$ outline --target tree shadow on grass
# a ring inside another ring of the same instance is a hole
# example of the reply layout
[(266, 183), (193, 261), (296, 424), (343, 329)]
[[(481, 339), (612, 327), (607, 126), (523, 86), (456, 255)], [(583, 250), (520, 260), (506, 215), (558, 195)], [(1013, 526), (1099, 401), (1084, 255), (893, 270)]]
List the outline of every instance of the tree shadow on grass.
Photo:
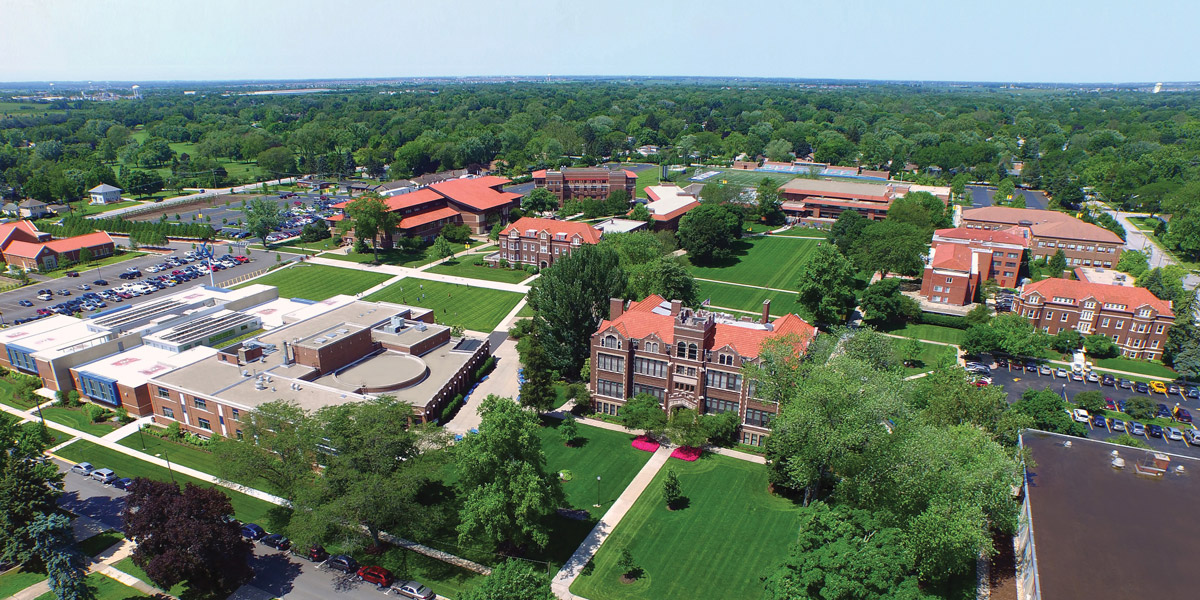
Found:
[(669, 504), (668, 507), (671, 511), (676, 512), (680, 511), (685, 510), (690, 506), (690, 497), (683, 496), (674, 502)]
[(742, 258), (748, 255), (750, 250), (753, 248), (753, 244), (744, 239), (740, 239), (732, 243), (730, 250), (729, 255), (720, 259), (713, 259), (702, 262), (693, 262), (693, 266), (709, 268), (723, 268), (735, 266), (740, 263)]

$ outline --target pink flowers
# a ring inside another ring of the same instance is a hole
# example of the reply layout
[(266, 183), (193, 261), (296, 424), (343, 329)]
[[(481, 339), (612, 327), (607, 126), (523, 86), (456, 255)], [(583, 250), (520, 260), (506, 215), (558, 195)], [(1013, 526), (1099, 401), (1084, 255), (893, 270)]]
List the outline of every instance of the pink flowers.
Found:
[(636, 449), (654, 453), (660, 446), (658, 442), (644, 435), (638, 436), (631, 442), (631, 446)]
[(671, 458), (675, 458), (690, 462), (695, 461), (699, 458), (704, 449), (684, 446), (675, 449), (671, 454)]

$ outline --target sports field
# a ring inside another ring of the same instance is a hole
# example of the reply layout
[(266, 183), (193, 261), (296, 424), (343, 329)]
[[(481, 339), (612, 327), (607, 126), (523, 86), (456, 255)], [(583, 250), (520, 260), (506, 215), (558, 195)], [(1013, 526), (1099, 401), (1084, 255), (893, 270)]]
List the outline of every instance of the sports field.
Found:
[(738, 185), (746, 187), (756, 187), (765, 176), (780, 185), (797, 177), (793, 174), (710, 168), (697, 168), (697, 174), (716, 170), (718, 174), (702, 179), (699, 183), (712, 183)]
[(315, 301), (321, 301), (340, 294), (354, 295), (391, 278), (387, 274), (319, 265), (298, 265), (273, 272), (235, 287), (239, 288), (252, 284), (272, 285), (278, 287), (280, 298), (300, 298)]
[[(796, 534), (798, 511), (792, 501), (767, 493), (767, 470), (764, 466), (721, 456), (707, 455), (693, 463), (670, 459), (595, 555), (592, 574), (581, 575), (571, 587), (571, 591), (584, 597), (614, 600), (653, 598), (661, 600), (704, 598), (765, 598), (762, 581), (785, 556)], [(686, 501), (686, 507), (669, 512), (662, 499), (662, 483), (669, 468), (676, 472)], [(632, 584), (621, 584), (617, 562), (624, 548), (629, 549), (636, 564), (642, 568), (644, 574)]]
[(731, 258), (727, 261), (716, 266), (691, 266), (690, 270), (694, 277), (789, 290), (795, 289), (799, 275), (820, 241), (792, 238), (770, 237), (754, 237), (740, 240)]
[(471, 331), (491, 332), (522, 298), (522, 294), (428, 280), (406, 278), (366, 297), (367, 301), (385, 301), (434, 309), (436, 322), (445, 325), (458, 325)]

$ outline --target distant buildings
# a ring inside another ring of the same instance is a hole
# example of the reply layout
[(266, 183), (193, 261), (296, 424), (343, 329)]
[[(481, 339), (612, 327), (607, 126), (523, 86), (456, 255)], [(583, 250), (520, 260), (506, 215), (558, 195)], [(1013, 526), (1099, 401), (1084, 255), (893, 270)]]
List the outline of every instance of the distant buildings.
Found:
[(1066, 329), (1073, 329), (1084, 335), (1100, 334), (1111, 338), (1125, 357), (1153, 360), (1161, 357), (1167, 334), (1175, 319), (1171, 302), (1160, 299), (1144, 288), (1055, 278), (1025, 284), (1013, 307), (1014, 312), (1028, 318), (1035, 327), (1051, 335)]
[(1096, 225), (1084, 222), (1067, 214), (1055, 211), (992, 206), (962, 210), (961, 227), (977, 229), (1005, 229), (1013, 227), (1024, 227), (1030, 231), (1032, 260), (1049, 259), (1061, 248), (1070, 267), (1089, 266), (1110, 268), (1117, 264), (1125, 242), (1114, 233)]
[(103, 205), (121, 202), (121, 189), (107, 184), (103, 183), (89, 190), (90, 205)]
[(744, 380), (741, 370), (743, 365), (757, 360), (764, 341), (785, 336), (793, 335), (799, 350), (803, 350), (817, 333), (817, 329), (792, 313), (771, 321), (769, 315), (770, 302), (764, 302), (760, 320), (683, 307), (679, 301), (667, 301), (656, 295), (628, 305), (621, 299), (611, 299), (609, 318), (601, 322), (591, 340), (591, 378), (589, 382), (596, 411), (616, 416), (628, 399), (642, 393), (657, 397), (665, 412), (680, 407), (698, 410), (703, 413), (735, 412), (741, 425), (741, 442), (761, 446), (769, 432), (769, 422), (779, 412), (776, 404), (756, 398), (755, 382)]
[(502, 260), (514, 265), (529, 265), (545, 268), (553, 264), (559, 257), (564, 256), (584, 244), (597, 244), (602, 236), (602, 231), (586, 223), (527, 217), (522, 217), (502, 231), (499, 239), (500, 251), (489, 255), (484, 260), (496, 265)]
[(846, 210), (854, 210), (869, 220), (881, 220), (885, 218), (893, 202), (912, 192), (922, 191), (931, 193), (945, 204), (949, 202), (950, 187), (922, 186), (909, 183), (893, 181), (877, 182), (797, 178), (786, 183), (779, 190), (783, 200), (782, 208), (791, 220), (827, 228)]
[(44, 217), (52, 214), (48, 204), (32, 199), (27, 199), (18, 204), (18, 216), (27, 219), (35, 219)]
[(80, 253), (86, 247), (94, 258), (100, 258), (111, 255), (115, 252), (115, 245), (111, 237), (105, 232), (97, 232), (64, 239), (52, 239), (49, 233), (39, 231), (32, 222), (21, 220), (0, 225), (0, 253), (7, 264), (29, 270), (52, 270), (67, 262), (76, 262), (80, 260)]
[[(501, 187), (511, 181), (505, 178), (496, 176), (445, 180), (410, 192), (384, 198), (391, 212), (398, 213), (401, 219), (396, 230), (380, 236), (385, 242), (385, 247), (390, 243), (391, 235), (408, 236), (431, 240), (437, 236), (445, 225), (453, 223), (466, 225), (474, 235), (487, 233), (492, 223), (507, 223), (511, 209), (519, 207), (521, 195), (503, 191)], [(352, 242), (356, 239), (353, 231), (348, 231), (343, 237)], [(345, 215), (336, 215), (328, 220), (335, 223), (343, 219)], [(335, 208), (344, 208), (353, 201), (334, 204)]]
[(1016, 227), (1003, 230), (984, 230), (961, 228), (940, 229), (933, 234), (931, 258), (925, 268), (922, 283), (921, 295), (933, 303), (961, 306), (974, 302), (977, 291), (983, 282), (993, 279), (1000, 287), (1015, 288), (1018, 282), (1023, 255), (1029, 245), (1028, 230)]
[(679, 222), (683, 215), (701, 205), (696, 197), (673, 185), (658, 185), (656, 186), (646, 186), (645, 192), (650, 201), (646, 206), (650, 213), (653, 220), (655, 229), (664, 229), (677, 230)]
[(544, 188), (551, 192), (562, 202), (569, 199), (605, 199), (612, 190), (624, 189), (631, 199), (635, 196), (637, 175), (631, 171), (624, 169), (597, 168), (564, 168), (560, 170), (539, 170), (531, 173), (535, 187)]

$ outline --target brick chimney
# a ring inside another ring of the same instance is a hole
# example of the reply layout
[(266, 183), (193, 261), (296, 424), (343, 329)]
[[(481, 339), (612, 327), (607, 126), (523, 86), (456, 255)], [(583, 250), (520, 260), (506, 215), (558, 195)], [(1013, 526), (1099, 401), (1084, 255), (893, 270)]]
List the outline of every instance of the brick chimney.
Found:
[(770, 299), (763, 300), (761, 315), (761, 323), (766, 324), (770, 322), (770, 307), (771, 303)]
[(671, 300), (671, 316), (677, 316), (681, 313), (682, 304), (680, 300)]
[(624, 299), (610, 298), (610, 314), (609, 319), (614, 320), (621, 316), (624, 311)]

